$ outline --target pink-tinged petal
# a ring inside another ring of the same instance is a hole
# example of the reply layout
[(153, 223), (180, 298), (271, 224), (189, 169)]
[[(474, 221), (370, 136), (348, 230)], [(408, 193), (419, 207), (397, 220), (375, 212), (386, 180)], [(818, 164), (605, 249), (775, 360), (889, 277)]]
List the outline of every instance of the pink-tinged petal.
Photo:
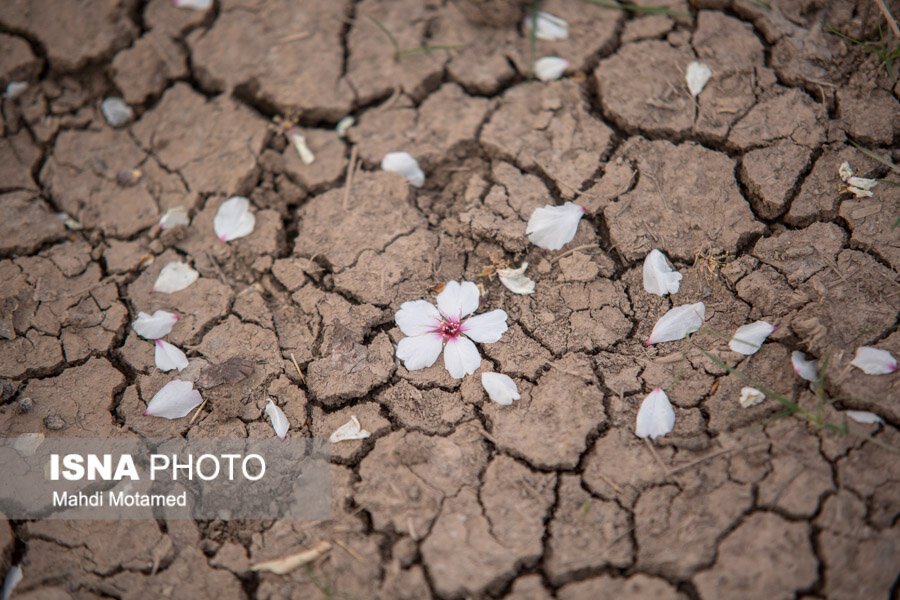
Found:
[(499, 309), (470, 317), (463, 322), (461, 330), (467, 337), (476, 342), (481, 343), (492, 343), (497, 342), (500, 338), (508, 329), (507, 322), (507, 313), (502, 310)]
[(515, 400), (521, 399), (515, 383), (508, 375), (492, 372), (486, 372), (481, 375), (482, 385), (491, 400), (501, 405), (510, 405)]
[(232, 196), (220, 206), (214, 219), (214, 229), (217, 236), (220, 240), (226, 242), (249, 235), (253, 231), (255, 224), (255, 216), (250, 210), (248, 198), (237, 196)]
[(435, 362), (440, 354), (442, 349), (442, 338), (440, 334), (426, 334), (423, 335), (407, 337), (401, 340), (397, 345), (396, 356), (402, 361), (407, 370), (412, 371), (423, 369), (432, 366)]
[(673, 270), (671, 265), (663, 253), (654, 248), (647, 256), (643, 264), (643, 283), (645, 290), (649, 293), (661, 296), (677, 293), (679, 289), (682, 276), (679, 272)]
[(409, 153), (403, 152), (392, 152), (384, 155), (381, 162), (381, 169), (385, 171), (396, 173), (405, 177), (412, 186), (419, 188), (424, 185), (425, 175), (418, 163)]
[(871, 412), (847, 410), (843, 412), (850, 418), (859, 423), (864, 424), (884, 423), (884, 419), (881, 417)]
[(164, 266), (151, 290), (152, 292), (167, 293), (174, 293), (185, 289), (198, 279), (199, 273), (184, 262), (178, 261), (173, 261)]
[(193, 382), (176, 380), (168, 383), (153, 396), (144, 413), (145, 416), (152, 416), (173, 419), (184, 417), (193, 409), (200, 405), (202, 401), (199, 391), (193, 389)]
[(864, 371), (864, 373), (871, 375), (876, 374), (888, 374), (897, 371), (898, 367), (897, 360), (887, 351), (872, 347), (863, 346), (858, 348), (854, 359), (850, 364)]
[(481, 358), (476, 346), (472, 341), (465, 337), (461, 336), (447, 341), (444, 351), (444, 364), (451, 377), (458, 379), (462, 379), (465, 375), (474, 373), (479, 367), (481, 363)]
[(448, 319), (460, 319), (475, 311), (478, 307), (480, 300), (480, 293), (476, 285), (472, 282), (464, 281), (461, 283), (454, 281), (449, 281), (441, 292), (437, 297), (437, 306), (441, 313)]
[(688, 305), (682, 305), (671, 309), (658, 320), (645, 344), (647, 346), (658, 343), (679, 340), (696, 331), (701, 327), (705, 316), (705, 305), (702, 302)]
[(730, 349), (735, 352), (746, 355), (751, 355), (757, 352), (760, 348), (764, 340), (775, 330), (774, 326), (764, 321), (759, 321), (742, 326), (735, 332), (729, 343)]
[(180, 371), (187, 367), (189, 362), (185, 355), (180, 349), (173, 345), (160, 339), (155, 339), (155, 363), (158, 370), (166, 372), (175, 369)]
[(659, 436), (663, 436), (672, 431), (675, 421), (675, 413), (667, 396), (663, 390), (657, 387), (643, 401), (637, 414), (635, 434), (643, 438), (649, 437), (654, 439)]
[(157, 310), (153, 315), (149, 315), (143, 312), (139, 312), (138, 316), (132, 324), (132, 326), (136, 333), (142, 337), (149, 340), (155, 340), (165, 336), (169, 333), (179, 317), (173, 313), (161, 310)]
[(567, 201), (564, 205), (560, 206), (547, 205), (536, 209), (532, 214), (527, 225), (526, 234), (531, 242), (539, 247), (551, 250), (557, 250), (573, 239), (577, 231), (579, 222), (585, 211), (584, 207)]
[(278, 438), (284, 440), (289, 427), (289, 423), (283, 411), (268, 397), (265, 412), (269, 418), (272, 426)]
[(440, 326), (440, 314), (437, 308), (432, 304), (424, 300), (417, 300), (403, 303), (395, 315), (395, 322), (401, 330), (407, 336), (416, 336), (425, 334), (433, 331)]
[(799, 351), (793, 351), (791, 357), (794, 373), (807, 381), (814, 382), (818, 381), (818, 375), (816, 361), (807, 359), (805, 354)]

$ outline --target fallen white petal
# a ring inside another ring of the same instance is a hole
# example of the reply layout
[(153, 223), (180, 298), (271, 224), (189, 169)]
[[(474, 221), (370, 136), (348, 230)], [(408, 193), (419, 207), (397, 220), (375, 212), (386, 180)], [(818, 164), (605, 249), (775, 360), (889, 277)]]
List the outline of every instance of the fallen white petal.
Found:
[(534, 62), (533, 69), (535, 75), (539, 80), (547, 82), (559, 79), (565, 72), (571, 64), (568, 60), (558, 57), (547, 56), (540, 58)]
[(294, 128), (287, 132), (287, 135), (291, 143), (297, 152), (302, 162), (306, 165), (312, 164), (315, 160), (315, 156), (307, 144), (305, 138), (299, 130)]
[(252, 233), (255, 225), (255, 216), (249, 209), (249, 199), (239, 196), (232, 196), (220, 206), (214, 219), (214, 230), (220, 241), (226, 242), (243, 237)]
[(742, 388), (739, 402), (742, 407), (747, 408), (754, 406), (762, 402), (766, 398), (765, 394), (756, 388), (747, 386)]
[(693, 304), (677, 306), (671, 309), (658, 320), (645, 344), (648, 346), (656, 343), (679, 340), (696, 331), (701, 327), (705, 316), (705, 305), (701, 302)]
[(80, 222), (73, 218), (65, 212), (60, 212), (56, 215), (63, 221), (65, 226), (69, 229), (75, 231), (82, 230), (83, 226)]
[(132, 108), (124, 102), (121, 98), (115, 97), (108, 97), (101, 104), (101, 112), (111, 127), (120, 127), (126, 124), (133, 118), (134, 114)]
[(11, 595), (15, 588), (23, 578), (23, 574), (21, 566), (17, 565), (10, 568), (5, 577), (2, 589), (0, 593), (0, 600), (7, 600)]
[(193, 382), (176, 380), (168, 383), (154, 395), (144, 412), (144, 416), (151, 416), (174, 419), (183, 417), (203, 401), (198, 390), (193, 389)]
[(849, 417), (855, 421), (862, 424), (884, 423), (884, 419), (872, 412), (848, 410), (843, 412)]
[(415, 158), (405, 152), (391, 152), (385, 154), (381, 162), (381, 169), (385, 171), (397, 173), (405, 177), (412, 186), (419, 188), (424, 185), (425, 175)]
[(176, 226), (183, 225), (189, 225), (190, 222), (188, 216), (187, 210), (180, 206), (179, 206), (168, 209), (167, 212), (159, 219), (158, 227), (163, 230), (169, 229)]
[(283, 411), (268, 397), (265, 412), (269, 417), (273, 428), (277, 436), (283, 441), (289, 428), (289, 423)]
[(698, 61), (693, 61), (688, 64), (686, 75), (686, 79), (689, 90), (692, 96), (696, 98), (702, 91), (712, 74), (710, 67), (705, 64)]
[(22, 94), (28, 87), (28, 83), (24, 81), (13, 81), (8, 84), (6, 88), (4, 93), (5, 97), (9, 99), (13, 99)]
[(166, 372), (175, 369), (180, 371), (187, 367), (189, 362), (184, 353), (180, 349), (173, 345), (160, 339), (155, 339), (155, 363), (158, 370)]
[(140, 311), (132, 326), (136, 333), (142, 337), (149, 340), (155, 340), (165, 336), (169, 333), (179, 317), (177, 314), (161, 310), (157, 310), (152, 316)]
[(184, 262), (177, 261), (173, 261), (164, 266), (159, 275), (151, 290), (152, 292), (167, 293), (174, 293), (185, 289), (198, 279), (199, 273)]
[(873, 197), (873, 193), (866, 189), (859, 188), (852, 186), (848, 186), (847, 191), (853, 194), (857, 198), (864, 198)]
[(187, 8), (197, 10), (207, 10), (212, 4), (212, 0), (173, 0), (174, 6), (181, 8)]
[(818, 381), (818, 375), (816, 361), (807, 359), (805, 353), (798, 351), (793, 351), (791, 357), (794, 373), (807, 381), (814, 382)]
[(849, 186), (855, 187), (864, 190), (869, 190), (876, 185), (877, 185), (878, 181), (877, 179), (866, 178), (851, 176), (846, 181)]
[[(543, 11), (538, 11), (537, 18), (535, 37), (540, 40), (547, 41), (555, 41), (568, 39), (569, 35), (569, 30), (568, 23), (563, 19)], [(531, 33), (533, 15), (527, 15), (524, 22), (524, 28), (527, 35)]]
[(329, 438), (330, 443), (337, 443), (341, 441), (364, 439), (370, 437), (371, 433), (361, 428), (361, 424), (355, 415), (351, 415), (350, 420), (333, 432)]
[(552, 250), (558, 250), (575, 237), (579, 222), (585, 211), (584, 207), (567, 201), (563, 206), (548, 205), (535, 209), (530, 218), (526, 230), (526, 234), (531, 242), (541, 248)]
[(471, 340), (464, 336), (460, 336), (447, 341), (444, 347), (444, 365), (451, 377), (458, 379), (462, 379), (465, 375), (474, 373), (480, 366), (481, 362), (481, 358), (476, 346)]
[(845, 161), (840, 165), (839, 170), (839, 175), (842, 181), (847, 182), (849, 178), (853, 176), (853, 171), (848, 162)]
[(481, 376), (482, 385), (491, 400), (501, 405), (511, 405), (513, 401), (521, 399), (515, 383), (508, 375), (493, 372), (484, 372)]
[(855, 356), (853, 360), (850, 364), (857, 367), (869, 375), (878, 374), (888, 374), (897, 371), (898, 367), (897, 361), (888, 351), (872, 347), (863, 346), (858, 348)]
[(355, 117), (348, 115), (341, 119), (337, 124), (335, 130), (339, 137), (343, 138), (346, 137), (347, 132), (355, 123)]
[(645, 290), (649, 293), (664, 296), (667, 294), (673, 294), (678, 292), (682, 278), (682, 274), (674, 270), (668, 260), (662, 252), (654, 248), (647, 256), (643, 264), (643, 282)]
[(764, 340), (775, 330), (774, 326), (764, 321), (758, 321), (753, 323), (742, 326), (735, 332), (729, 343), (730, 349), (735, 352), (746, 355), (751, 355), (759, 350)]
[(521, 266), (516, 268), (497, 269), (498, 278), (505, 287), (514, 293), (523, 295), (532, 294), (535, 290), (535, 282), (523, 274), (528, 266), (528, 262), (523, 262)]
[(463, 322), (461, 326), (461, 330), (463, 334), (472, 340), (479, 343), (493, 343), (498, 341), (502, 335), (507, 331), (508, 327), (506, 322), (508, 317), (507, 313), (501, 309), (496, 309), (491, 311), (470, 317)]
[(675, 421), (675, 413), (667, 396), (661, 388), (657, 387), (643, 401), (637, 415), (635, 432), (638, 437), (646, 438), (647, 437), (654, 438), (668, 434), (673, 429)]

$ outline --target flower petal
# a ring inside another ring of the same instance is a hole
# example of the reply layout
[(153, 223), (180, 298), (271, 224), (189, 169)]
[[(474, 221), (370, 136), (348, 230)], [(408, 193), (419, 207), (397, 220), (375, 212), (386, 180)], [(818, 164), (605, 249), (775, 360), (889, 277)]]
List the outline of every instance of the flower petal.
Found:
[(417, 300), (403, 303), (395, 315), (395, 322), (401, 330), (407, 336), (419, 336), (433, 331), (440, 326), (440, 320), (441, 316), (437, 308), (431, 303), (424, 300)]
[(852, 176), (847, 179), (848, 186), (855, 187), (864, 190), (869, 190), (877, 184), (879, 180), (875, 179)]
[(268, 416), (272, 426), (278, 438), (284, 440), (289, 427), (289, 423), (283, 411), (269, 398), (267, 398), (267, 403), (265, 408), (265, 412)]
[(671, 265), (663, 253), (654, 248), (647, 256), (643, 264), (643, 282), (645, 290), (649, 293), (661, 296), (677, 293), (679, 289), (682, 276), (679, 272), (673, 270)]
[(643, 401), (637, 415), (635, 432), (638, 437), (644, 438), (649, 437), (654, 438), (668, 434), (673, 429), (675, 421), (675, 413), (667, 396), (661, 388), (657, 387)]
[(848, 162), (845, 161), (840, 165), (839, 170), (839, 175), (842, 181), (847, 182), (849, 178), (853, 176), (853, 171)]
[(749, 408), (762, 402), (766, 397), (764, 393), (754, 387), (746, 386), (741, 389), (741, 394), (739, 400), (740, 405), (745, 408)]
[(157, 310), (153, 315), (149, 315), (143, 312), (139, 312), (138, 316), (132, 324), (132, 326), (136, 333), (142, 337), (149, 340), (155, 340), (165, 336), (169, 333), (179, 317), (177, 314), (161, 310)]
[(5, 600), (11, 596), (13, 591), (23, 578), (23, 573), (20, 565), (16, 565), (9, 569), (5, 576), (2, 588), (2, 592), (0, 592), (0, 599)]
[(177, 261), (173, 261), (164, 266), (151, 290), (152, 292), (169, 293), (174, 293), (185, 289), (198, 279), (199, 273), (184, 262)]
[(444, 364), (451, 377), (458, 379), (462, 379), (465, 375), (474, 373), (479, 367), (481, 363), (481, 358), (477, 348), (473, 342), (464, 336), (460, 336), (456, 338), (448, 340), (444, 349)]
[(818, 375), (816, 361), (807, 359), (805, 353), (798, 351), (793, 351), (791, 357), (794, 373), (807, 381), (814, 382), (818, 381)]
[(335, 130), (339, 137), (345, 138), (349, 129), (355, 124), (355, 119), (351, 114), (342, 118), (336, 125)]
[(406, 152), (392, 152), (384, 155), (381, 162), (381, 169), (385, 171), (397, 173), (405, 177), (412, 186), (419, 188), (424, 185), (425, 175), (415, 158)]
[(189, 225), (189, 220), (187, 211), (184, 207), (178, 206), (168, 209), (167, 211), (160, 219), (158, 225), (160, 229), (165, 230), (180, 225)]
[(212, 5), (212, 0), (173, 0), (174, 6), (181, 8), (187, 8), (197, 10), (206, 10)]
[(330, 443), (337, 443), (341, 441), (364, 439), (370, 437), (371, 433), (363, 429), (358, 419), (355, 415), (351, 415), (350, 420), (333, 432), (329, 438)]
[(867, 374), (888, 374), (897, 371), (898, 367), (897, 360), (887, 351), (872, 347), (863, 346), (858, 348), (855, 356), (853, 360), (850, 364), (862, 370)]
[(111, 127), (117, 128), (125, 125), (134, 117), (133, 109), (120, 98), (116, 97), (108, 97), (101, 104), (101, 111), (104, 117)]
[(845, 414), (856, 422), (863, 424), (884, 423), (884, 419), (881, 417), (871, 412), (847, 410), (843, 412)]
[(507, 318), (507, 312), (497, 309), (488, 312), (470, 317), (462, 323), (461, 331), (469, 338), (474, 341), (480, 343), (493, 343), (499, 340), (503, 333), (507, 331), (508, 327), (506, 322)]
[(707, 65), (698, 61), (693, 61), (688, 64), (686, 75), (686, 79), (689, 90), (692, 96), (696, 98), (702, 91), (712, 74), (711, 68)]
[(515, 383), (508, 375), (493, 372), (484, 372), (481, 376), (482, 385), (491, 400), (501, 405), (511, 405), (513, 401), (521, 399)]
[(571, 64), (568, 60), (558, 57), (550, 56), (542, 57), (535, 61), (533, 67), (534, 75), (541, 81), (547, 82), (559, 79), (565, 72)]
[(461, 319), (475, 311), (478, 308), (480, 300), (480, 293), (477, 287), (474, 283), (467, 281), (460, 283), (455, 281), (451, 281), (446, 284), (441, 292), (437, 297), (437, 306), (443, 316), (449, 319)]
[(514, 293), (524, 295), (534, 293), (535, 287), (535, 282), (524, 274), (529, 264), (524, 261), (520, 267), (513, 269), (514, 268), (499, 269), (496, 271), (499, 279), (505, 287)]
[(309, 165), (314, 162), (316, 157), (307, 144), (305, 138), (298, 128), (292, 128), (286, 133), (289, 140), (297, 152), (301, 160), (305, 165)]
[(671, 309), (658, 320), (645, 344), (648, 346), (656, 343), (679, 340), (696, 331), (701, 327), (705, 316), (705, 305), (701, 302), (693, 304), (677, 306)]
[(396, 355), (404, 364), (407, 370), (412, 371), (418, 370), (432, 366), (440, 354), (443, 346), (441, 334), (430, 334), (407, 337), (399, 341), (397, 346)]
[[(569, 35), (569, 29), (568, 24), (564, 19), (543, 11), (538, 11), (537, 16), (535, 37), (540, 40), (547, 41), (555, 41), (568, 39)], [(530, 14), (525, 17), (524, 28), (526, 34), (530, 35), (532, 27), (533, 16)]]
[(548, 205), (535, 209), (530, 218), (526, 230), (526, 234), (531, 242), (539, 247), (551, 250), (557, 250), (573, 239), (577, 231), (578, 224), (585, 211), (584, 207), (567, 201), (563, 206)]
[(735, 352), (746, 355), (751, 355), (757, 352), (760, 348), (763, 342), (776, 328), (772, 325), (764, 321), (759, 321), (742, 326), (735, 332), (729, 343), (730, 349)]
[(249, 209), (249, 202), (247, 198), (239, 196), (232, 196), (220, 206), (214, 219), (214, 229), (219, 240), (225, 242), (240, 238), (252, 233), (255, 225), (255, 216)]
[(166, 372), (177, 368), (179, 372), (188, 366), (189, 362), (184, 353), (180, 349), (173, 345), (160, 339), (155, 339), (155, 363), (158, 370)]
[(203, 401), (198, 390), (193, 389), (193, 382), (176, 380), (168, 383), (153, 396), (143, 415), (174, 419), (183, 417)]

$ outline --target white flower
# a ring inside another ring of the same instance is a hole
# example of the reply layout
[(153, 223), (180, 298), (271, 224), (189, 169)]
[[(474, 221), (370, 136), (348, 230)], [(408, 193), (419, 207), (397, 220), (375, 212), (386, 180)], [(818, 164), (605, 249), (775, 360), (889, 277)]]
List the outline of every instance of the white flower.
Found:
[(199, 405), (202, 401), (199, 391), (193, 389), (193, 382), (176, 380), (168, 383), (154, 395), (144, 412), (144, 416), (153, 416), (171, 419), (180, 418), (188, 414), (191, 410)]
[(164, 266), (159, 275), (151, 290), (152, 292), (169, 293), (174, 293), (182, 290), (188, 287), (199, 277), (199, 273), (184, 262), (177, 261), (173, 261)]
[(173, 0), (174, 6), (181, 8), (187, 8), (200, 11), (201, 10), (207, 10), (211, 5), (213, 0)]
[(577, 231), (578, 224), (585, 211), (584, 207), (567, 201), (563, 206), (548, 205), (535, 209), (527, 224), (526, 233), (532, 243), (544, 249), (557, 250), (573, 239)]
[(735, 352), (746, 355), (751, 355), (757, 352), (760, 348), (763, 342), (776, 328), (772, 325), (764, 321), (759, 321), (742, 326), (735, 332), (729, 343), (730, 349)]
[(898, 367), (897, 360), (892, 356), (890, 352), (872, 347), (864, 346), (858, 348), (855, 356), (853, 360), (850, 364), (862, 370), (867, 374), (888, 374), (897, 371)]
[(689, 90), (692, 96), (696, 98), (702, 91), (712, 74), (710, 67), (705, 64), (698, 61), (693, 61), (688, 64), (686, 75), (686, 79)]
[(269, 398), (267, 398), (267, 403), (265, 408), (265, 412), (269, 417), (273, 428), (277, 436), (283, 441), (289, 428), (289, 423), (283, 411)]
[(507, 314), (499, 309), (469, 317), (478, 308), (480, 297), (478, 289), (474, 283), (449, 281), (437, 298), (437, 307), (424, 300), (404, 302), (395, 316), (395, 322), (407, 337), (398, 342), (396, 355), (410, 371), (426, 368), (434, 364), (443, 349), (445, 367), (451, 376), (458, 379), (475, 372), (480, 367), (481, 357), (474, 343), (492, 343), (498, 341), (507, 328)]
[(545, 82), (554, 81), (560, 78), (571, 64), (568, 60), (559, 57), (547, 56), (539, 59), (534, 62), (533, 69), (535, 76), (540, 80)]
[(149, 340), (155, 340), (165, 336), (169, 333), (179, 317), (177, 314), (161, 310), (157, 310), (152, 316), (140, 311), (138, 316), (132, 324), (133, 329), (142, 337)]
[(315, 160), (315, 155), (308, 146), (304, 137), (298, 128), (292, 128), (286, 133), (289, 140), (297, 152), (302, 162), (306, 165), (312, 164)]
[(793, 351), (791, 357), (794, 373), (807, 381), (814, 382), (818, 381), (818, 375), (816, 361), (807, 359), (805, 353), (798, 351)]
[(657, 321), (645, 345), (648, 346), (656, 343), (679, 340), (696, 331), (701, 327), (705, 316), (705, 305), (701, 302), (693, 304), (677, 306), (671, 309)]
[(673, 429), (675, 421), (675, 413), (667, 396), (661, 388), (657, 387), (643, 401), (637, 415), (635, 432), (638, 437), (644, 438), (649, 437), (654, 438), (668, 434)]
[(214, 230), (220, 241), (226, 242), (243, 237), (252, 233), (255, 225), (255, 216), (249, 209), (249, 202), (247, 198), (238, 196), (232, 196), (220, 206), (214, 219)]
[(753, 387), (748, 386), (742, 388), (739, 402), (742, 407), (747, 408), (761, 403), (767, 397), (761, 391)]
[(187, 210), (180, 206), (179, 206), (168, 209), (167, 211), (159, 220), (158, 226), (162, 231), (180, 225), (188, 225), (190, 221), (189, 220)]
[(654, 248), (646, 257), (643, 266), (643, 282), (645, 290), (649, 293), (661, 296), (677, 293), (679, 289), (682, 276), (679, 272), (673, 270), (671, 265), (663, 253)]
[(425, 175), (415, 158), (405, 152), (391, 152), (384, 155), (381, 162), (381, 169), (385, 171), (397, 173), (403, 176), (415, 187), (420, 188), (424, 185)]
[(514, 293), (524, 295), (533, 293), (535, 289), (535, 282), (523, 274), (528, 266), (528, 262), (523, 262), (521, 266), (517, 268), (513, 268), (497, 269), (498, 278), (505, 287)]
[(508, 375), (493, 372), (484, 372), (481, 376), (482, 385), (491, 400), (501, 405), (511, 405), (513, 401), (521, 399), (515, 383)]
[(134, 114), (132, 108), (125, 103), (121, 98), (115, 97), (108, 97), (101, 104), (101, 112), (111, 127), (120, 127), (126, 124), (133, 118)]
[(845, 414), (856, 422), (863, 424), (884, 423), (884, 419), (873, 413), (865, 411), (858, 411), (848, 410), (843, 412)]
[[(536, 22), (536, 30), (535, 37), (540, 40), (547, 41), (555, 41), (568, 39), (569, 35), (568, 23), (563, 19), (543, 11), (538, 11)], [(525, 32), (530, 35), (532, 24), (533, 16), (529, 14), (525, 17), (524, 26)]]
[(185, 355), (180, 349), (173, 345), (160, 339), (155, 339), (155, 363), (158, 370), (166, 372), (175, 369), (180, 371), (188, 366), (188, 361)]
[(329, 438), (330, 443), (336, 443), (342, 441), (364, 439), (370, 437), (371, 433), (361, 428), (361, 424), (355, 415), (351, 415), (350, 420), (333, 432)]
[(28, 87), (28, 83), (25, 81), (13, 81), (8, 84), (5, 90), (4, 96), (10, 100), (15, 98), (23, 93)]

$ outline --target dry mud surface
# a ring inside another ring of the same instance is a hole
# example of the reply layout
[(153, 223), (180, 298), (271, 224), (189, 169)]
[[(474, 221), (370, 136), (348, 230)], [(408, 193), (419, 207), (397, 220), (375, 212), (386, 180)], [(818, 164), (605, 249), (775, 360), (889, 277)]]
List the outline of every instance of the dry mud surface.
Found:
[[(29, 89), (4, 103), (0, 149), (0, 431), (5, 436), (272, 436), (263, 408), (269, 396), (285, 409), (292, 437), (326, 435), (356, 414), (372, 437), (334, 445), (332, 520), (321, 522), (0, 522), (1, 564), (23, 567), (15, 598), (470, 598), (543, 599), (897, 598), (900, 557), (900, 459), (882, 446), (900, 447), (900, 374), (870, 376), (848, 366), (857, 345), (873, 345), (898, 355), (900, 188), (881, 183), (870, 198), (857, 200), (841, 188), (837, 167), (845, 160), (863, 177), (885, 177), (889, 170), (849, 142), (900, 160), (900, 92), (876, 57), (822, 30), (823, 21), (858, 39), (874, 39), (883, 20), (874, 2), (791, 0), (666, 0), (660, 3), (690, 16), (635, 16), (574, 0), (547, 0), (542, 7), (570, 22), (570, 40), (537, 43), (537, 55), (561, 55), (573, 63), (561, 82), (528, 81), (529, 44), (520, 24), (495, 28), (469, 23), (462, 11), (480, 3), (431, 0), (334, 0), (319, 2), (218, 0), (210, 11), (177, 10), (169, 0), (10, 0), (0, 3), (0, 86), (26, 79)], [(461, 278), (485, 283), (484, 307), (506, 309), (511, 327), (499, 342), (482, 346), (482, 369), (460, 382), (441, 365), (410, 373), (393, 357), (401, 334), (392, 317), (406, 300), (434, 299), (436, 284)], [(171, 376), (155, 369), (152, 346), (129, 327), (138, 312), (160, 309), (182, 315), (168, 339), (186, 350), (192, 363), (182, 378), (197, 378), (201, 368), (239, 356), (254, 367), (248, 378), (203, 391), (209, 402), (195, 424), (141, 416), (148, 400)], [(799, 418), (769, 420), (781, 406), (771, 400), (747, 410), (736, 401), (744, 381), (704, 358), (701, 347), (809, 408), (817, 401), (789, 365), (793, 349), (829, 360), (825, 381), (831, 423), (844, 408), (875, 412), (886, 424), (849, 424), (851, 435), (818, 431)], [(778, 326), (760, 352), (744, 358), (710, 333), (647, 348), (641, 342), (671, 305), (704, 301), (709, 326), (725, 333), (758, 318)], [(569, 199), (588, 209), (574, 240), (559, 252), (540, 250), (523, 237), (532, 210)], [(678, 381), (668, 389), (678, 417), (673, 432), (650, 446), (633, 434), (637, 407), (648, 391)], [(216, 209), (232, 193), (249, 196), (258, 220), (252, 235), (225, 245), (211, 231)], [(685, 277), (675, 299), (648, 295), (641, 284), (641, 261), (652, 247), (663, 250)], [(478, 273), (494, 259), (529, 262), (537, 293), (519, 297)], [(333, 545), (326, 557), (286, 575), (249, 571), (249, 565), (308, 549), (324, 539)], [(170, 295), (149, 292), (160, 270), (170, 260), (187, 260), (202, 276), (190, 289)], [(428, 177), (421, 190), (377, 167), (383, 153), (397, 150), (413, 153)], [(489, 401), (479, 383), (481, 370), (505, 372), (516, 379), (522, 398), (507, 408)], [(272, 123), (275, 116), (296, 119), (318, 160), (306, 166)], [(120, 95), (135, 108), (135, 120), (120, 129), (108, 127), (98, 108), (107, 95)], [(684, 85), (684, 68), (697, 57), (715, 73), (695, 104)], [(391, 30), (400, 47), (463, 44), (464, 48), (393, 59), (393, 47), (369, 17)], [(190, 210), (192, 225), (158, 234), (159, 215), (178, 204)], [(348, 113), (357, 120), (344, 139), (333, 128)], [(695, 259), (700, 251), (726, 253), (721, 266)], [(57, 214), (68, 212), (84, 229), (69, 230)], [(347, 186), (351, 155), (359, 166)]]

